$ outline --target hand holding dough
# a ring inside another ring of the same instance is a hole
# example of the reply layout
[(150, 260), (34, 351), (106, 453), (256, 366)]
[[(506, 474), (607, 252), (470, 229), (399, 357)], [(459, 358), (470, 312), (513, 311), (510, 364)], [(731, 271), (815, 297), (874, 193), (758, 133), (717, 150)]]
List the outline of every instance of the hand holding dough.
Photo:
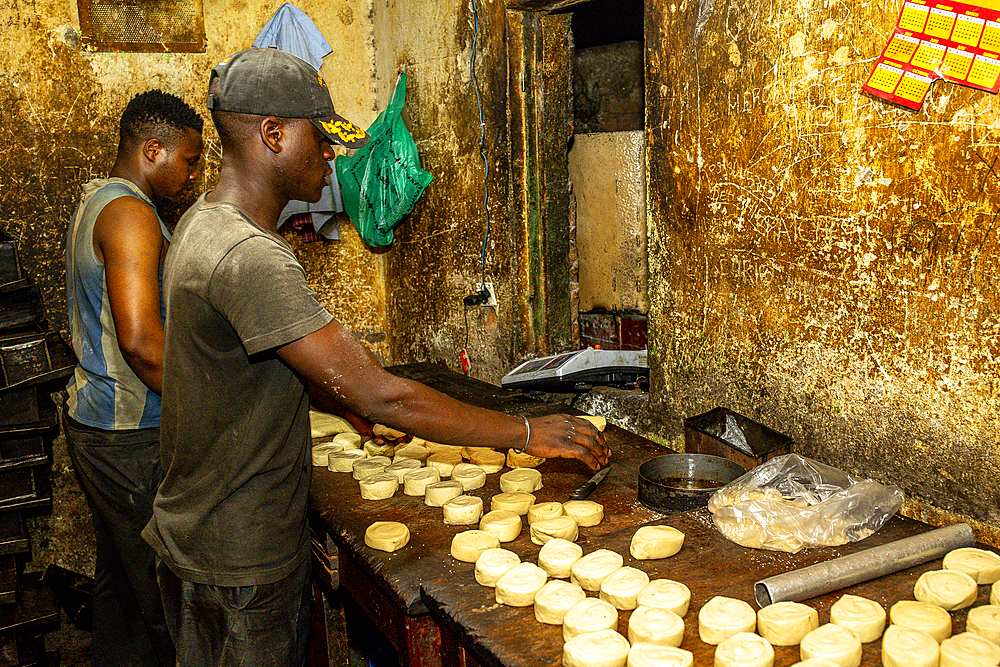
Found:
[(535, 595), (534, 604), (534, 614), (537, 621), (548, 624), (561, 625), (567, 610), (580, 600), (586, 598), (586, 593), (577, 585), (556, 579), (548, 581)]
[(484, 586), (493, 587), (500, 576), (521, 562), (519, 557), (514, 553), (508, 550), (500, 548), (492, 548), (483, 552), (477, 560), (475, 566), (475, 577), (477, 582)]
[(646, 606), (669, 610), (682, 617), (688, 612), (691, 594), (687, 586), (679, 582), (666, 579), (654, 579), (637, 595), (637, 605)]
[(939, 667), (940, 648), (936, 639), (926, 632), (897, 625), (891, 625), (885, 632), (882, 639), (881, 650), (882, 663), (883, 667)]
[(845, 593), (830, 609), (830, 622), (852, 631), (865, 644), (876, 640), (882, 635), (885, 625), (886, 615), (885, 611), (879, 603), (869, 599)]
[(637, 529), (632, 538), (630, 545), (630, 552), (633, 557), (639, 560), (660, 559), (672, 556), (679, 552), (683, 544), (685, 534), (670, 526), (661, 525), (657, 526), (644, 526)]
[(498, 578), (495, 584), (495, 596), (497, 603), (517, 607), (524, 607), (532, 605), (536, 594), (544, 585), (547, 579), (546, 573), (535, 564), (528, 562), (522, 562), (508, 570)]
[(509, 468), (537, 468), (545, 459), (528, 454), (524, 452), (513, 449), (508, 449), (506, 457), (506, 463)]
[(679, 647), (683, 639), (684, 629), (684, 620), (672, 611), (651, 607), (639, 606), (633, 612), (629, 620), (628, 631), (628, 639), (632, 644), (641, 643), (648, 643), (673, 647)]
[(962, 609), (972, 605), (975, 601), (978, 594), (977, 582), (968, 575), (955, 570), (936, 570), (923, 573), (918, 579), (914, 588), (914, 597), (918, 600), (937, 605), (948, 611)]
[(1000, 647), (988, 640), (976, 634), (965, 632), (946, 639), (940, 644), (940, 667), (996, 667), (1000, 661)]
[(579, 585), (586, 590), (593, 591), (599, 591), (603, 580), (613, 572), (623, 566), (623, 559), (620, 554), (606, 549), (600, 549), (584, 556), (575, 562), (571, 568), (571, 582)]
[(462, 495), (448, 501), (442, 506), (443, 514), (443, 520), (446, 525), (474, 525), (479, 523), (483, 513), (483, 504), (482, 499), (474, 496)]
[(496, 536), (481, 530), (466, 530), (455, 535), (452, 541), (451, 550), (451, 555), (458, 560), (466, 562), (475, 563), (484, 551), (493, 548), (499, 548), (500, 543)]
[(530, 493), (542, 488), (542, 474), (533, 468), (516, 468), (501, 475), (499, 481), (501, 492), (521, 492)]
[(606, 429), (607, 420), (604, 416), (578, 415), (577, 417), (584, 420), (588, 421), (596, 427), (598, 431), (602, 432)]
[(618, 622), (618, 611), (610, 604), (599, 599), (587, 597), (576, 602), (566, 613), (563, 619), (563, 637), (565, 642), (578, 635), (608, 629), (616, 629)]
[(862, 655), (862, 648), (860, 640), (850, 631), (840, 626), (828, 623), (811, 632), (804, 637), (800, 644), (800, 655), (802, 659), (819, 658), (827, 660), (843, 667), (859, 667)]
[(804, 636), (819, 627), (817, 611), (810, 606), (795, 602), (785, 601), (768, 605), (757, 612), (757, 632), (773, 646), (794, 646), (799, 644)]
[(573, 518), (579, 526), (586, 527), (598, 525), (603, 519), (603, 506), (598, 503), (587, 500), (572, 500), (564, 503), (563, 508), (564, 514)]
[(889, 615), (891, 624), (928, 632), (939, 643), (952, 634), (952, 624), (950, 614), (941, 607), (927, 602), (902, 600), (896, 603), (890, 608)]
[(636, 597), (649, 582), (649, 578), (646, 573), (635, 568), (626, 566), (618, 569), (603, 579), (600, 586), (599, 598), (611, 604), (621, 610), (634, 610), (637, 606)]
[(704, 643), (717, 645), (726, 639), (742, 632), (752, 633), (756, 626), (756, 614), (749, 604), (741, 600), (720, 596), (714, 596), (700, 610), (698, 614), (699, 626), (699, 636)]
[(396, 522), (378, 521), (370, 525), (365, 532), (365, 544), (372, 548), (388, 552), (393, 552), (406, 545), (410, 538), (409, 530), (404, 524)]
[(641, 643), (633, 643), (630, 649), (627, 661), (627, 667), (693, 667), (693, 654), (689, 651), (683, 649), (649, 643), (639, 642)]
[(716, 649), (714, 659), (715, 667), (773, 667), (774, 661), (774, 652), (770, 643), (764, 638), (750, 632), (741, 632), (719, 643)]
[(1000, 580), (1000, 556), (993, 552), (975, 548), (966, 547), (953, 550), (946, 555), (943, 560), (943, 569), (959, 571), (972, 577), (978, 585), (992, 584)]
[(627, 640), (611, 628), (599, 631), (583, 634), (572, 638), (564, 644), (562, 663), (563, 667), (625, 667), (630, 648)]
[(538, 554), (538, 565), (544, 569), (550, 577), (563, 579), (571, 577), (571, 567), (583, 556), (583, 550), (578, 544), (562, 539), (557, 538), (549, 541), (543, 545)]

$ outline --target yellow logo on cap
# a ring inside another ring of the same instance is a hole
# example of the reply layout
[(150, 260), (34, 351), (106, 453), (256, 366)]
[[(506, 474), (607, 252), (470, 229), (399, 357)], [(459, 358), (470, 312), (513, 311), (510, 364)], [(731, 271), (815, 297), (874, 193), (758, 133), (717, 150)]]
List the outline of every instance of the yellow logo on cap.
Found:
[(322, 86), (327, 87), (327, 86), (323, 78), (321, 73), (317, 71), (318, 78), (319, 82)]
[(331, 122), (319, 121), (324, 130), (329, 134), (334, 135), (345, 141), (352, 141), (361, 139), (365, 136), (365, 132), (358, 127), (351, 123), (346, 121), (337, 121)]

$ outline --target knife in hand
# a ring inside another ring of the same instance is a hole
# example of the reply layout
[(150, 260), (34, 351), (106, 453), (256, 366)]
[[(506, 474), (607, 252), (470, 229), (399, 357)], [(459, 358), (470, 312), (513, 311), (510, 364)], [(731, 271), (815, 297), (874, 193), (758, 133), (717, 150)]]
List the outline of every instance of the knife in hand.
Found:
[(582, 500), (587, 498), (594, 490), (599, 483), (607, 476), (613, 465), (609, 464), (599, 471), (590, 479), (570, 494), (569, 498), (572, 500)]

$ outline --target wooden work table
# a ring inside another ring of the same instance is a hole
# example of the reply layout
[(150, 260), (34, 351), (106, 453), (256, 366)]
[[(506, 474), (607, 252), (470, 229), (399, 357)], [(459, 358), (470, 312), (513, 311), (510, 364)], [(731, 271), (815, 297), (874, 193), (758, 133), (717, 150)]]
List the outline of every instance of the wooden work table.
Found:
[[(449, 554), (452, 536), (471, 527), (445, 526), (441, 509), (425, 506), (423, 499), (403, 495), (402, 489), (388, 501), (364, 501), (352, 476), (315, 467), (311, 493), (311, 509), (338, 547), (340, 587), (352, 596), (395, 645), (405, 665), (492, 665), (510, 667), (525, 665), (561, 666), (562, 628), (536, 622), (532, 608), (514, 608), (495, 604), (494, 591), (475, 582), (473, 565), (455, 560)], [(930, 530), (929, 526), (897, 516), (867, 540), (836, 548), (810, 549), (794, 554), (747, 549), (728, 541), (716, 530), (706, 509), (668, 516), (651, 510), (637, 502), (637, 468), (644, 460), (670, 451), (610, 424), (605, 432), (613, 453), (614, 469), (590, 497), (605, 506), (605, 520), (596, 527), (581, 528), (578, 542), (586, 554), (602, 547), (622, 554), (626, 564), (643, 570), (652, 578), (670, 578), (686, 584), (693, 593), (682, 647), (694, 653), (696, 666), (713, 664), (714, 648), (698, 639), (697, 611), (713, 595), (726, 595), (753, 603), (753, 583), (766, 577)], [(458, 399), (513, 414), (541, 415), (567, 410), (464, 377), (439, 366), (422, 364), (389, 369), (394, 373), (416, 379)], [(676, 527), (687, 535), (681, 552), (666, 560), (636, 561), (629, 555), (629, 544), (636, 527), (661, 523)], [(592, 475), (588, 468), (573, 460), (551, 459), (540, 465), (544, 487), (535, 493), (538, 502), (568, 500), (568, 494)], [(849, 592), (877, 600), (887, 609), (897, 600), (910, 599), (918, 574), (942, 566), (939, 560), (851, 588)], [(408, 546), (390, 555), (364, 546), (364, 531), (377, 520), (400, 521), (408, 526), (412, 535)], [(531, 544), (526, 527), (515, 541), (501, 545), (528, 561), (537, 562), (538, 546)], [(829, 608), (846, 590), (807, 601), (818, 610), (821, 624), (829, 621)], [(488, 512), (490, 497), (499, 492), (499, 473), (488, 475), (486, 486), (468, 493), (481, 497)], [(775, 647), (776, 667), (788, 666), (799, 660), (798, 647)], [(880, 641), (865, 645), (863, 665), (879, 665)], [(964, 631), (965, 612), (953, 612), (954, 633)], [(629, 612), (620, 612), (619, 632), (626, 637)], [(976, 605), (988, 602), (989, 587), (983, 586)]]

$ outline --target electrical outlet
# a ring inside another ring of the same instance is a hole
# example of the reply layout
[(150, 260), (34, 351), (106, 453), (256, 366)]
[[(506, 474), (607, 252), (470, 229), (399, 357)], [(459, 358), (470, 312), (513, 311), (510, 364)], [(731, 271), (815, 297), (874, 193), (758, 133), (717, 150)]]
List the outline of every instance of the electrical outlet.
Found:
[(485, 289), (489, 294), (488, 300), (480, 305), (496, 308), (497, 304), (496, 293), (494, 289), (493, 283), (489, 282), (479, 283), (476, 286), (476, 291), (479, 292)]

